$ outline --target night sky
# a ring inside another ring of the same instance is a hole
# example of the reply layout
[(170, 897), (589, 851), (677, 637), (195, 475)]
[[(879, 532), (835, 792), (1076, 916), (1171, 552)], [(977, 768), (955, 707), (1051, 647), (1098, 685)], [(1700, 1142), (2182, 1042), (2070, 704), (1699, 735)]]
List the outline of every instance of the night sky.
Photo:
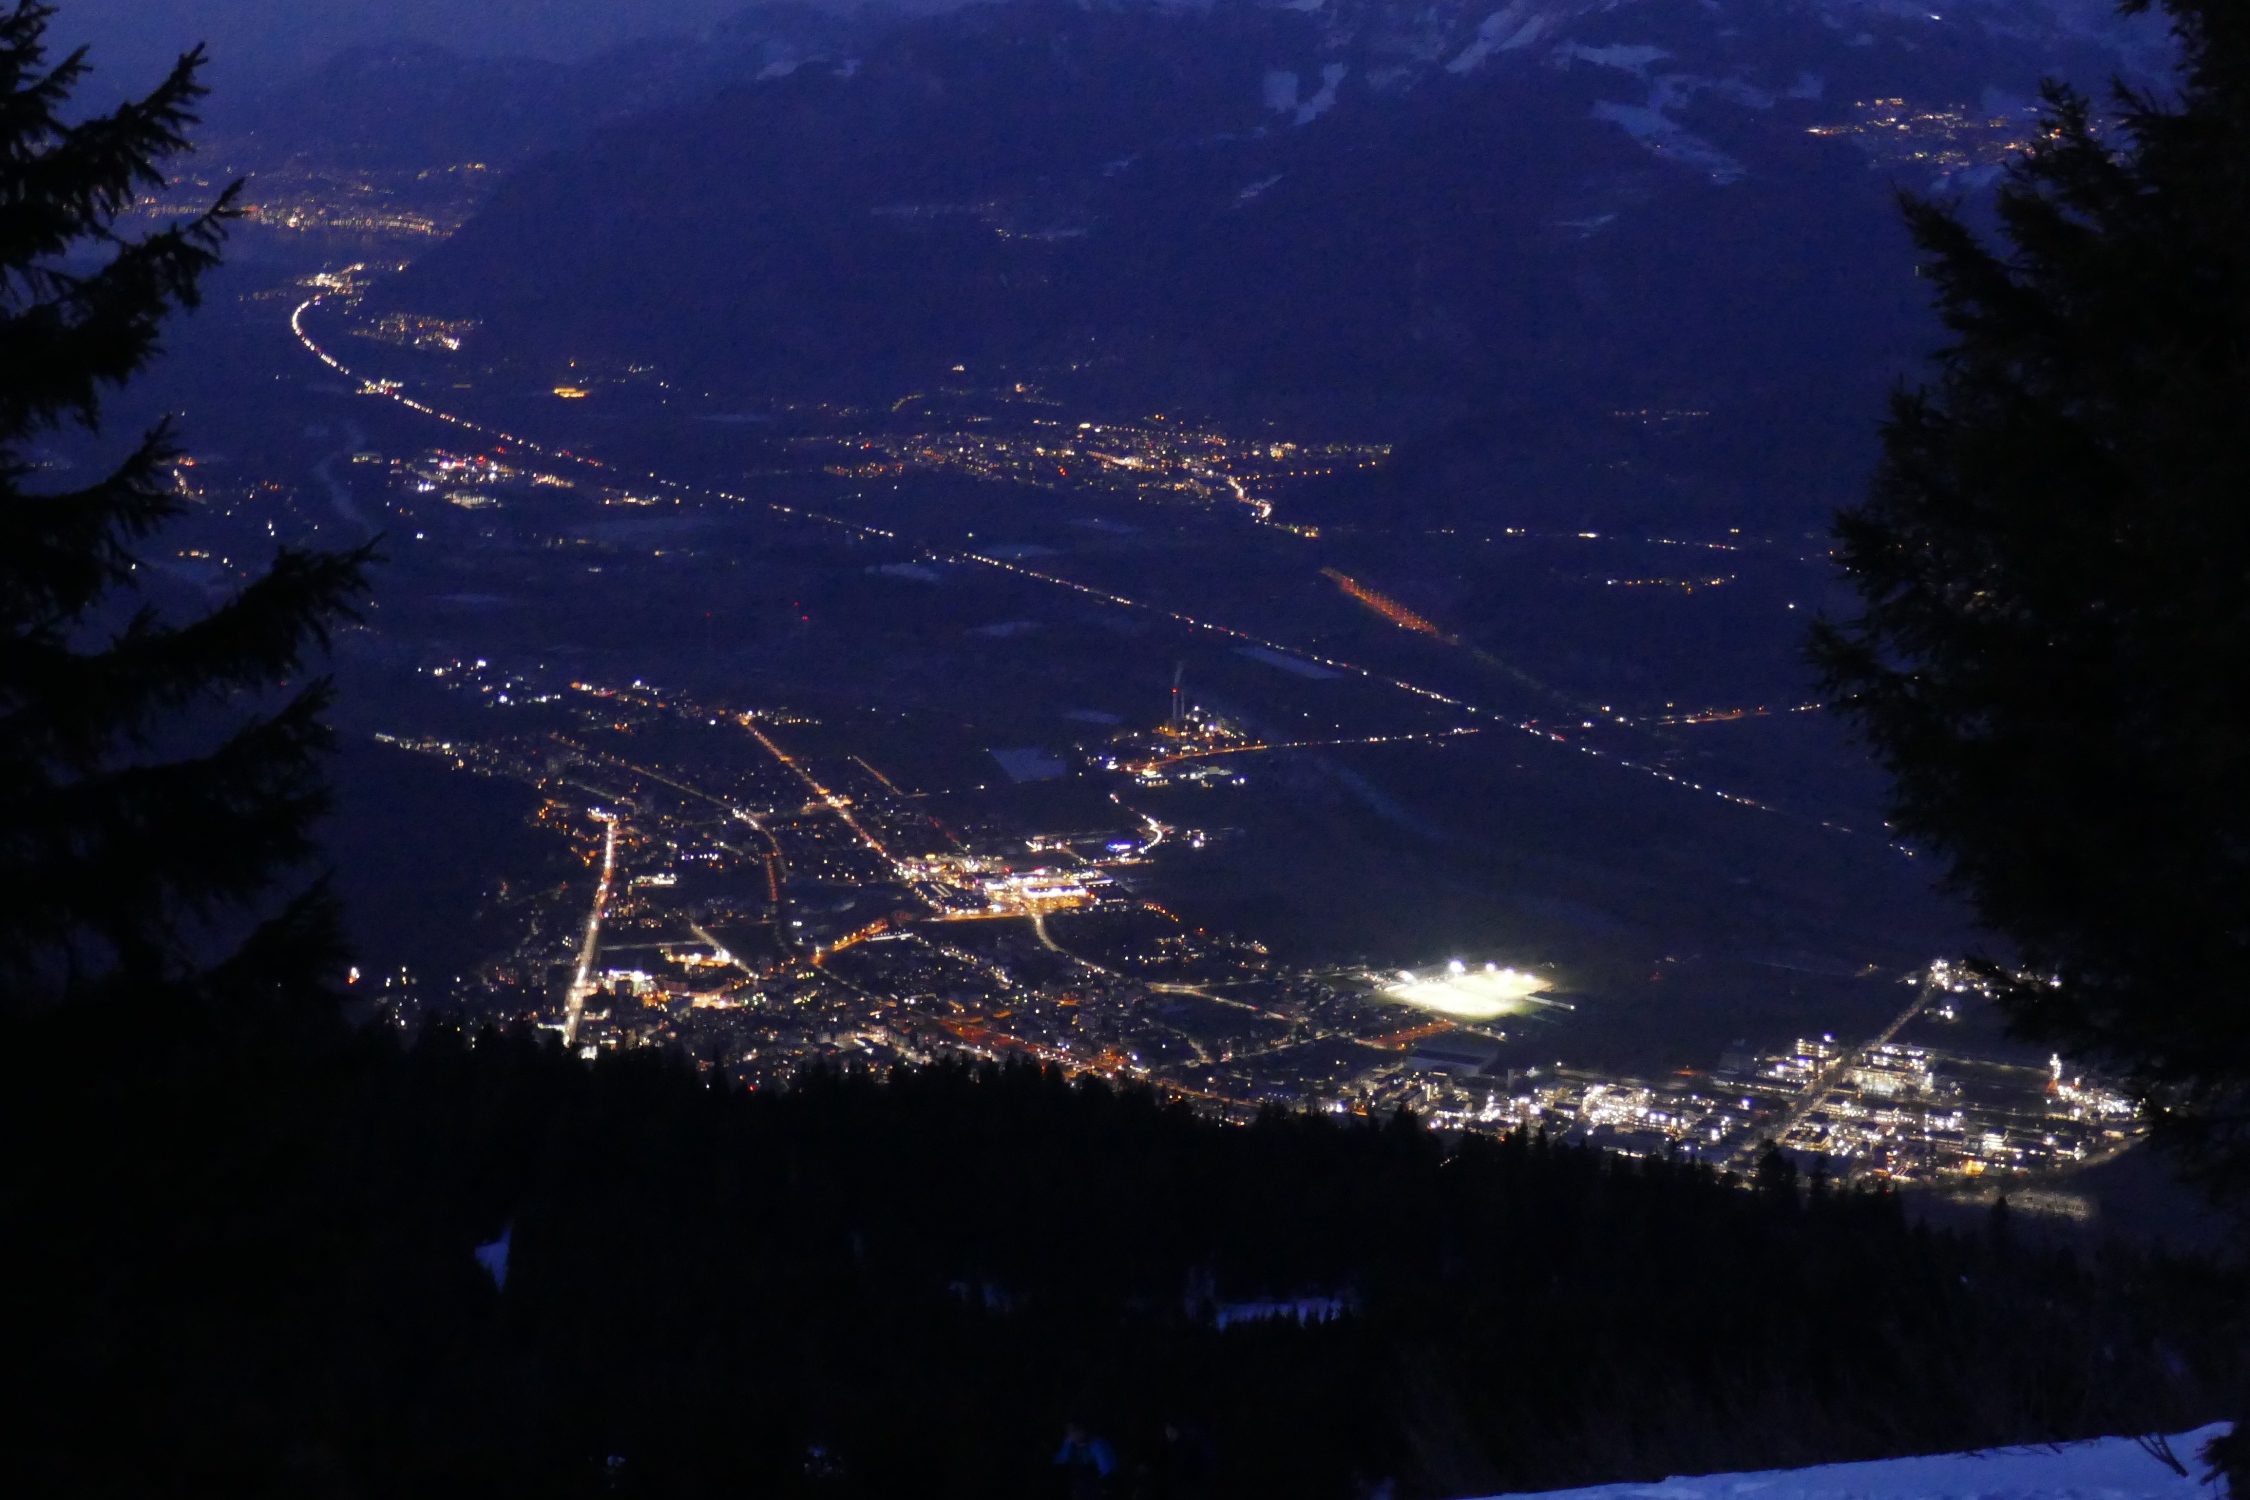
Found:
[(740, 0), (68, 0), (54, 20), (51, 37), (64, 47), (90, 43), (107, 82), (121, 89), (160, 69), (180, 51), (200, 40), (211, 45), (216, 80), (242, 74), (275, 76), (309, 68), (342, 47), (406, 39), (431, 42), (466, 52), (574, 59), (635, 37), (699, 30), (749, 7)]

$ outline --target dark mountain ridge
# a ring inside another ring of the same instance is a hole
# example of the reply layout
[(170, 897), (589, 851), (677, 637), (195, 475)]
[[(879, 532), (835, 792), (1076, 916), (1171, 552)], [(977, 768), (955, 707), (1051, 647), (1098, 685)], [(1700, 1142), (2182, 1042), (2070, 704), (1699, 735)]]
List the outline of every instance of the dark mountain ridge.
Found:
[(225, 151), (261, 166), (298, 158), (348, 170), (428, 169), (477, 162), (501, 169), (578, 146), (598, 130), (638, 113), (697, 102), (772, 70), (787, 71), (808, 55), (839, 55), (853, 39), (880, 34), (886, 13), (871, 8), (850, 19), (800, 3), (753, 7), (701, 36), (658, 36), (625, 41), (581, 63), (529, 56), (478, 57), (414, 39), (347, 47), (305, 73), (214, 96), (207, 120)]
[[(1621, 485), (1644, 505), (1817, 514), (1859, 484), (1883, 390), (1935, 342), (1891, 201), (1893, 179), (1974, 189), (2043, 72), (2097, 78), (2132, 59), (2055, 7), (1987, 5), (1954, 24), (1882, 7), (1799, 3), (1512, 4), (1487, 16), (1457, 7), (1085, 7), (1026, 0), (893, 24), (834, 57), (815, 47), (706, 101), (641, 114), (522, 169), (468, 228), (389, 292), (398, 307), (483, 321), (481, 349), (534, 366), (641, 362), (724, 405), (889, 401), (960, 372), (977, 385), (1030, 382), (1088, 414), (1186, 410), (1227, 422), (1407, 441), (1409, 463), (1336, 503), (1457, 514), (1503, 470), (1512, 489), (1575, 497)], [(1911, 100), (1904, 147), (1863, 118), (1882, 99)], [(1635, 446), (1651, 420), (1677, 438), (1635, 476)]]

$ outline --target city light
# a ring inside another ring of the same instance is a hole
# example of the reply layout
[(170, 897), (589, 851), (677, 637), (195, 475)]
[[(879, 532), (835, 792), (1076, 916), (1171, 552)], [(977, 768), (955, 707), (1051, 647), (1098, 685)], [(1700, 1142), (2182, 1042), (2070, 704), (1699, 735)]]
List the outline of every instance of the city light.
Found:
[(1456, 960), (1436, 970), (1399, 971), (1377, 989), (1384, 997), (1421, 1009), (1463, 1019), (1480, 1020), (1521, 1013), (1532, 1008), (1536, 996), (1552, 986), (1545, 977), (1489, 963), (1475, 968)]
[[(1032, 580), (1094, 600), (1167, 619), (1196, 632), (1217, 636), (1334, 672), (1384, 684), (1417, 698), (1474, 714), (1495, 712), (1450, 694), (1319, 652), (1024, 565), (1018, 561), (969, 550), (948, 553), (929, 548), (921, 554), (928, 562), (978, 566)], [(1587, 741), (1563, 735), (1534, 720), (1504, 721), (1511, 729), (1582, 755), (1731, 805), (1771, 815), (1782, 815), (1775, 806)], [(566, 450), (552, 449), (520, 436), (437, 408), (406, 394), (395, 381), (363, 381), (362, 389), (429, 418), (528, 452), (562, 460), (587, 470), (612, 471), (608, 463)], [(310, 335), (305, 318), (332, 295), (350, 299), (361, 289), (351, 274), (366, 269), (358, 266), (304, 280), (315, 293), (292, 309), (290, 329), (310, 355), (338, 373), (355, 379), (351, 370)], [(771, 513), (825, 526), (865, 539), (899, 540), (890, 530), (770, 499), (756, 499), (731, 491), (714, 489), (699, 492), (730, 503), (761, 506)], [(645, 479), (677, 496), (699, 493), (693, 487), (652, 472)], [(1729, 551), (1740, 550), (1727, 544), (1651, 538), (1652, 543)], [(1222, 476), (1239, 499), (1270, 512), (1269, 502), (1251, 500), (1233, 476)], [(903, 473), (912, 464), (888, 459), (883, 473)], [(1911, 848), (1886, 840), (1887, 847), (1902, 857), (1914, 857)], [(1823, 819), (1820, 826), (1849, 836), (1853, 830)], [(925, 444), (915, 452), (925, 460), (938, 451)], [(1713, 719), (1736, 716), (1723, 709), (1705, 717)], [(1576, 538), (1598, 541), (1599, 533), (1580, 532)]]
[[(782, 1087), (807, 1064), (881, 1066), (945, 1056), (1033, 1060), (1074, 1073), (1145, 1082), (1200, 1109), (1245, 1122), (1274, 1105), (1363, 1116), (1407, 1106), (1436, 1128), (1492, 1134), (1528, 1127), (1628, 1155), (1676, 1155), (1740, 1173), (1770, 1142), (1839, 1182), (1984, 1183), (2098, 1166), (2146, 1136), (2130, 1094), (2051, 1058), (2042, 1065), (1953, 1050), (1937, 1035), (1980, 981), (1974, 969), (1942, 957), (1907, 977), (1914, 993), (1887, 1028), (1862, 1043), (1814, 1032), (1779, 1048), (1733, 1042), (1708, 1070), (1689, 1065), (1649, 1079), (1534, 1060), (1497, 1030), (1500, 1017), (1570, 1004), (1550, 976), (1463, 957), (1411, 969), (1302, 969), (1255, 940), (1206, 933), (1142, 896), (1117, 873), (1203, 839), (1124, 805), (1106, 826), (966, 843), (866, 758), (777, 740), (802, 720), (778, 709), (724, 711), (647, 686), (570, 681), (580, 728), (468, 738), (386, 735), (385, 743), (541, 788), (540, 825), (566, 837), (597, 880), (590, 912), (577, 882), (558, 889), (484, 983), (520, 1021), (568, 1036), (581, 1057), (640, 1047), (686, 1048), (750, 1087)], [(723, 768), (625, 758), (623, 737), (663, 723), (742, 733)], [(473, 657), (426, 668), (435, 684), (488, 703), (562, 701), (537, 679)], [(1145, 913), (1146, 925), (1072, 921), (1070, 912)]]

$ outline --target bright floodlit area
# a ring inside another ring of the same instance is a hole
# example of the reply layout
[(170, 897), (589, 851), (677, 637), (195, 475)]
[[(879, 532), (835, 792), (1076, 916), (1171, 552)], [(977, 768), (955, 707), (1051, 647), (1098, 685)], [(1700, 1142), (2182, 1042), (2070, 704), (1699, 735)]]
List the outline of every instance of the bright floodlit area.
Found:
[(1482, 1020), (1529, 1010), (1538, 994), (1551, 984), (1542, 976), (1488, 963), (1478, 967), (1456, 960), (1441, 968), (1419, 972), (1400, 971), (1378, 986), (1380, 994), (1405, 1004), (1457, 1018)]

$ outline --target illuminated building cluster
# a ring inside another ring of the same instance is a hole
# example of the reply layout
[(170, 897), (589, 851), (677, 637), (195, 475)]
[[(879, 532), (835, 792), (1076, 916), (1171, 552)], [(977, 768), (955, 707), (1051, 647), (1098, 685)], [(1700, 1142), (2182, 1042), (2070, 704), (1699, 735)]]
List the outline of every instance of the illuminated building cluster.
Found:
[[(1407, 971), (1306, 971), (1277, 961), (1254, 942), (1199, 933), (1143, 895), (1144, 876), (1200, 835), (1144, 818), (1120, 800), (1116, 827), (1026, 838), (951, 834), (864, 759), (800, 753), (786, 712), (687, 703), (639, 684), (557, 683), (472, 662), (438, 668), (438, 680), (493, 707), (492, 731), (418, 746), (469, 772), (506, 776), (540, 788), (539, 822), (575, 851), (584, 880), (510, 891), (499, 904), (522, 936), (475, 979), (478, 1008), (509, 1024), (551, 1027), (581, 1051), (660, 1046), (762, 1087), (818, 1062), (878, 1065), (950, 1054), (1025, 1058), (1149, 1084), (1236, 1119), (1268, 1106), (1377, 1113), (1408, 1105), (1449, 1129), (1499, 1131), (1529, 1126), (1626, 1151), (1682, 1151), (1740, 1171), (1768, 1138), (1835, 1171), (1931, 1182), (2033, 1172), (2098, 1160), (2140, 1132), (2128, 1103), (2101, 1085), (1958, 1055), (1816, 1044), (1659, 1081), (1507, 1067), (1510, 1016), (1567, 1001), (1549, 974), (1484, 956)], [(477, 449), (399, 460), (353, 455), (391, 468), (410, 520), (418, 497), (440, 506), (529, 505), (544, 485), (573, 485), (606, 506), (681, 506), (699, 494), (656, 475), (634, 476), (450, 417)], [(1127, 799), (1144, 777), (1225, 782), (1270, 745), (1184, 699), (1170, 722), (1090, 749)], [(1387, 683), (1426, 702), (1477, 711), (1449, 696), (1284, 642), (1096, 589), (1020, 558), (968, 551), (922, 554), (930, 563), (989, 568), (1219, 636), (1236, 649)], [(1592, 722), (1510, 724), (1493, 718), (1484, 732), (1526, 731), (1732, 801), (1744, 800), (1584, 743)], [(1939, 1016), (1969, 978), (1935, 965), (1924, 1012)], [(772, 502), (773, 511), (887, 541), (881, 529)], [(1370, 743), (1481, 732), (1464, 724), (1412, 734), (1297, 744)], [(1686, 724), (1770, 711), (1722, 709), (1668, 715)], [(1130, 918), (1135, 930), (1094, 942), (1083, 934)], [(569, 721), (511, 728), (519, 709)], [(345, 271), (317, 289), (347, 296), (357, 272)], [(605, 377), (572, 372), (588, 391)]]
[(469, 333), (480, 325), (473, 319), (448, 319), (394, 312), (354, 332), (357, 336), (404, 347), (448, 353), (458, 352)]
[(250, 223), (288, 232), (343, 231), (388, 238), (429, 239), (450, 237), (470, 216), (495, 180), (490, 168), (480, 162), (435, 169), (386, 171), (333, 168), (313, 169), (294, 164), (250, 175), (244, 210)]
[(1171, 712), (1167, 721), (1151, 730), (1122, 730), (1087, 758), (1096, 769), (1126, 774), (1144, 785), (1156, 786), (1179, 782), (1206, 784), (1213, 781), (1242, 782), (1242, 773), (1228, 762), (1244, 753), (1271, 748), (1263, 742), (1252, 739), (1238, 724), (1185, 698), (1175, 682)]
[(1690, 594), (1698, 588), (1715, 588), (1734, 582), (1736, 575), (1727, 574), (1688, 578), (1612, 578), (1604, 580), (1607, 586), (1630, 588), (1676, 588)]
[(2119, 1091), (2049, 1066), (2029, 1066), (1940, 1049), (1891, 1043), (1865, 1050), (1836, 1080), (1822, 1086), (1823, 1070), (1845, 1056), (1832, 1041), (1802, 1041), (1769, 1055), (1729, 1054), (1720, 1068), (1651, 1082), (1568, 1070), (1528, 1070), (1496, 1079), (1463, 1070), (1423, 1083), (1417, 1103), (1437, 1122), (1467, 1129), (1524, 1126), (1634, 1154), (1676, 1154), (1745, 1172), (1769, 1143), (1840, 1181), (1856, 1177), (1936, 1185), (2074, 1169), (2107, 1160), (2144, 1134), (2136, 1106)]
[(133, 211), (141, 217), (168, 222), (202, 213), (237, 176), (247, 183), (240, 205), (245, 223), (284, 233), (338, 232), (380, 240), (424, 240), (450, 237), (470, 216), (495, 181), (491, 168), (480, 162), (433, 169), (371, 170), (312, 166), (293, 160), (274, 167), (203, 169), (177, 176), (137, 199)]
[(1963, 105), (1911, 106), (1904, 98), (1881, 98), (1855, 102), (1847, 121), (1812, 127), (1813, 135), (1850, 139), (1879, 167), (1920, 166), (1945, 175), (1999, 164), (2028, 146), (2034, 123), (2020, 114), (1994, 114)]
[[(1780, 1137), (1780, 1145), (1900, 1179), (1926, 1179), (2079, 1166), (2114, 1154), (2137, 1136), (2137, 1107), (2124, 1094), (2079, 1076), (2066, 1076), (2058, 1059), (2043, 1067), (1960, 1055), (1934, 1049), (1889, 1043), (1865, 1051)], [(1770, 1060), (1767, 1076), (1792, 1080), (1796, 1069), (1818, 1065), (1820, 1044), (1799, 1044), (1800, 1055)]]
[[(2142, 1133), (2132, 1102), (2097, 1080), (1883, 1037), (1856, 1049), (1823, 1036), (1763, 1054), (1737, 1045), (1715, 1067), (1652, 1080), (1507, 1063), (1512, 1018), (1573, 1003), (1545, 970), (1466, 958), (1406, 970), (1304, 969), (1279, 961), (1258, 941), (1203, 933), (1135, 891), (1142, 873), (1194, 835), (1120, 806), (1115, 830), (961, 840), (861, 756), (794, 751), (792, 714), (709, 707), (646, 686), (547, 681), (474, 660), (430, 668), (435, 682), (487, 705), (495, 728), (472, 739), (394, 738), (465, 771), (526, 781), (542, 793), (535, 821), (567, 842), (588, 881), (512, 896), (522, 936), (480, 975), (480, 1006), (505, 1023), (550, 1028), (587, 1056), (615, 1048), (666, 1047), (759, 1088), (781, 1084), (807, 1065), (881, 1066), (951, 1055), (1027, 1059), (1149, 1085), (1235, 1120), (1272, 1106), (1355, 1114), (1411, 1107), (1440, 1128), (1499, 1134), (1523, 1127), (1632, 1154), (1673, 1153), (1744, 1172), (1770, 1141), (1832, 1175), (1939, 1184), (2046, 1172), (2105, 1160)], [(1942, 961), (1927, 971), (1908, 1015), (1942, 1023), (1974, 979)], [(1235, 730), (1184, 706), (1148, 743), (1219, 745)], [(1077, 924), (1107, 914), (1120, 934), (1086, 946)]]
[(992, 419), (971, 417), (957, 429), (900, 434), (880, 433), (796, 439), (794, 448), (844, 477), (877, 478), (915, 471), (945, 472), (1064, 491), (1243, 505), (1261, 520), (1271, 518), (1275, 486), (1375, 466), (1389, 457), (1389, 445), (1315, 445), (1230, 438), (1221, 433), (1175, 425), (1131, 425), (1037, 419), (1022, 428), (980, 427)]

